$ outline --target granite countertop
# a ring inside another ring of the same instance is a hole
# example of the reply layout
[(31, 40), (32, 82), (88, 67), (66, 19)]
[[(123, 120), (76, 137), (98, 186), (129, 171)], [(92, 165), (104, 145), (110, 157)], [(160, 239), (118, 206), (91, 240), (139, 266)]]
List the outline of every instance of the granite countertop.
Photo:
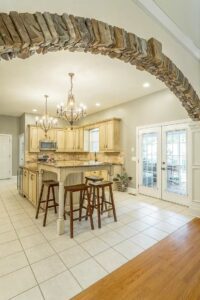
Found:
[(112, 165), (112, 163), (103, 162), (87, 161), (81, 161), (75, 160), (77, 161), (65, 161), (47, 162), (40, 162), (37, 164), (42, 165), (51, 166), (59, 168), (72, 167), (79, 167), (84, 166), (86, 167), (91, 166)]
[(22, 166), (24, 167), (20, 167), (26, 169), (32, 172), (38, 172), (38, 168), (37, 167), (27, 166)]

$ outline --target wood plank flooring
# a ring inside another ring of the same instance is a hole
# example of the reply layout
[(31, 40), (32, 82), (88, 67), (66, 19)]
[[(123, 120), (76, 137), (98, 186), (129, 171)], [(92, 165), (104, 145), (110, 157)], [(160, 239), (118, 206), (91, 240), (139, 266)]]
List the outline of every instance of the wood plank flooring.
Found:
[(135, 300), (155, 300), (159, 299), (166, 300), (200, 300), (200, 218), (195, 218), (172, 234), (115, 271), (102, 279), (78, 295), (73, 298), (73, 300)]

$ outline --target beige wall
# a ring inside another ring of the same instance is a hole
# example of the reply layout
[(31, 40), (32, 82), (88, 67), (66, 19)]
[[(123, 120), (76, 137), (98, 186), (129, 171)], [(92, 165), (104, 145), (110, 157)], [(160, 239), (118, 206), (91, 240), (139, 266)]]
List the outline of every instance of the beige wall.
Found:
[(133, 177), (133, 181), (132, 186), (135, 187), (136, 172), (136, 168), (135, 163), (131, 158), (136, 156), (136, 127), (139, 126), (152, 124), (170, 121), (187, 118), (187, 113), (181, 105), (179, 101), (172, 93), (166, 90), (160, 92), (152, 94), (148, 96), (120, 105), (111, 108), (94, 114), (90, 115), (83, 120), (82, 124), (92, 123), (97, 121), (114, 117), (121, 118), (122, 120), (121, 137), (122, 135), (122, 149), (125, 159), (125, 166), (127, 171), (129, 175)]
[(0, 133), (3, 134), (8, 134), (12, 135), (12, 174), (13, 176), (17, 175), (18, 164), (19, 158), (19, 118), (15, 117), (8, 116), (4, 116), (0, 115)]

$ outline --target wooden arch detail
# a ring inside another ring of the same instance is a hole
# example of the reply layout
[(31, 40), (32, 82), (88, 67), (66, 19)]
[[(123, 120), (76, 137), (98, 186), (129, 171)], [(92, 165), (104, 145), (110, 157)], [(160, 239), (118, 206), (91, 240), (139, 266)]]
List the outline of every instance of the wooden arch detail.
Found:
[(62, 50), (90, 52), (94, 54), (99, 54), (106, 55), (112, 58), (117, 58), (124, 62), (134, 65), (140, 70), (145, 70), (159, 79), (177, 96), (193, 120), (200, 120), (200, 100), (196, 92), (188, 80), (170, 59), (162, 51), (162, 44), (154, 38), (146, 40), (126, 31), (122, 28), (119, 28), (94, 19), (73, 16), (65, 13), (61, 15), (55, 14), (51, 14), (47, 12), (43, 13), (38, 12), (34, 14), (11, 12), (8, 14), (4, 13), (0, 13), (0, 58), (8, 60), (18, 57), (24, 59), (29, 57), (35, 53), (40, 53), (44, 54), (51, 51), (57, 51)]

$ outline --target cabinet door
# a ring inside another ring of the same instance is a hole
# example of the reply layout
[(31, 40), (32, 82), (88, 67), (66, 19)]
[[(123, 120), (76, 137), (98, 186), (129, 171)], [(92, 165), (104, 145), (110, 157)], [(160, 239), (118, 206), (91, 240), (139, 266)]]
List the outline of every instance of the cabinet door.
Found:
[(100, 151), (105, 151), (106, 149), (107, 142), (106, 137), (106, 125), (108, 124), (104, 123), (100, 125), (99, 130), (99, 145)]
[(84, 132), (83, 128), (78, 128), (74, 130), (75, 140), (75, 150), (80, 152), (81, 151), (85, 150), (84, 149)]
[(31, 203), (32, 201), (32, 174), (34, 173), (30, 172), (29, 171), (28, 182), (28, 198)]
[(66, 150), (66, 145), (65, 141), (66, 139), (65, 134), (65, 130), (61, 129), (57, 129), (56, 132), (57, 149), (57, 152), (65, 152)]
[(36, 127), (31, 126), (30, 128), (29, 126), (29, 151), (32, 152), (39, 152), (39, 148), (38, 135), (38, 128)]
[(23, 170), (23, 193), (27, 198), (28, 196), (28, 192), (29, 190), (28, 187), (29, 189), (28, 184), (28, 178), (29, 174), (28, 170), (24, 169)]
[(46, 139), (44, 130), (38, 127), (37, 129), (38, 131), (38, 144), (39, 146), (39, 142), (42, 140), (45, 140)]
[(66, 132), (66, 151), (74, 151), (75, 149), (76, 132), (76, 129), (67, 129)]
[(107, 181), (109, 179), (108, 176), (108, 171), (107, 170), (103, 170), (101, 171), (100, 172), (100, 176), (101, 178), (102, 176), (103, 180)]
[(112, 121), (108, 121), (106, 125), (106, 150), (111, 150), (109, 151), (114, 150), (114, 122)]
[(56, 141), (56, 129), (51, 129), (47, 132), (47, 136), (48, 140), (55, 141)]
[(37, 175), (36, 173), (32, 173), (31, 182), (32, 180), (32, 203), (35, 207), (37, 204)]

